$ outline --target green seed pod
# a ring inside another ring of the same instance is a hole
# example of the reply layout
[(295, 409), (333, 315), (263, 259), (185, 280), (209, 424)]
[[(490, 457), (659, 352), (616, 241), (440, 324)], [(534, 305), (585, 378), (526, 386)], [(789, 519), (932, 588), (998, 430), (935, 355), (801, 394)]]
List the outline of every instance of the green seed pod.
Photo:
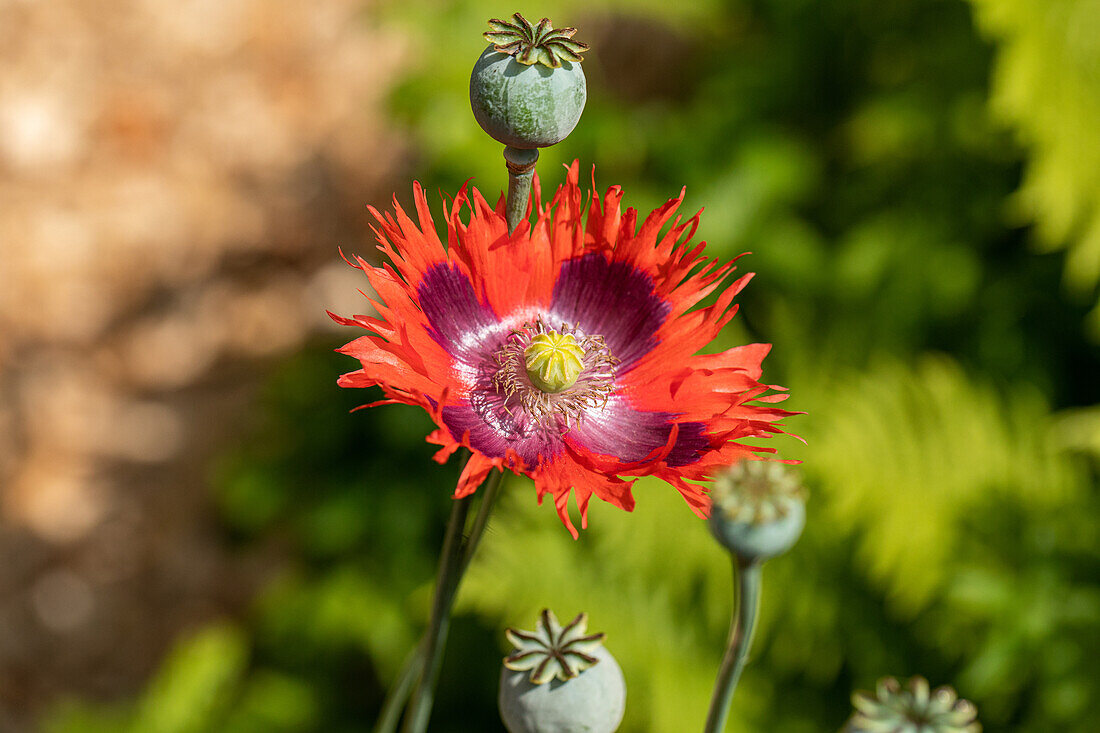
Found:
[(806, 518), (803, 489), (796, 475), (785, 468), (784, 464), (770, 461), (742, 461), (728, 469), (715, 480), (711, 494), (712, 506), (709, 524), (712, 533), (719, 542), (746, 563), (766, 560), (787, 551), (798, 540), (804, 527)]
[(925, 677), (917, 676), (910, 679), (904, 687), (895, 677), (879, 679), (875, 693), (857, 692), (851, 698), (856, 711), (844, 729), (844, 733), (980, 733), (982, 729), (975, 706), (967, 700), (961, 699), (952, 687), (944, 686), (931, 690)]
[(487, 134), (505, 145), (525, 149), (548, 147), (561, 141), (576, 127), (586, 101), (586, 82), (581, 66), (581, 52), (588, 50), (588, 45), (572, 40), (575, 28), (553, 29), (549, 20), (545, 17), (534, 27), (517, 12), (510, 21), (489, 20), (490, 30), (484, 34), (491, 44), (480, 56), (473, 69), (470, 82), (471, 105), (475, 118)]
[(505, 659), (501, 674), (498, 701), (502, 719), (510, 733), (613, 733), (621, 722), (625, 709), (626, 690), (624, 677), (615, 659), (602, 644), (604, 634), (586, 634), (587, 615), (582, 613), (563, 628), (550, 610), (542, 610), (537, 631), (533, 632), (508, 629), (506, 634), (516, 649)]

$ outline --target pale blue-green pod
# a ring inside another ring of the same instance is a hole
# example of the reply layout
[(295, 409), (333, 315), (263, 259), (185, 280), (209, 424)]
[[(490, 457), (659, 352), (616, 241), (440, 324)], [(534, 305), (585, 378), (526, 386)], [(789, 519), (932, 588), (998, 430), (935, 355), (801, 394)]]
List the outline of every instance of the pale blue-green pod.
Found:
[(981, 733), (982, 727), (977, 718), (977, 709), (972, 703), (959, 697), (953, 688), (947, 685), (931, 690), (926, 678), (915, 676), (903, 686), (895, 677), (884, 678), (878, 681), (875, 692), (856, 692), (851, 698), (856, 711), (843, 729), (843, 733)]
[(539, 628), (534, 632), (508, 630), (507, 636), (516, 648), (504, 661), (500, 678), (498, 702), (502, 719), (509, 733), (612, 733), (618, 729), (625, 711), (626, 686), (622, 671), (613, 656), (602, 644), (603, 634), (585, 634), (586, 617), (583, 613), (563, 628), (549, 610), (541, 613)]
[(716, 478), (711, 491), (712, 505), (709, 526), (714, 537), (743, 563), (763, 561), (784, 553), (796, 543), (804, 529), (806, 518), (804, 491), (796, 474), (777, 461), (742, 461), (726, 470)]
[(572, 40), (575, 28), (554, 29), (547, 17), (533, 25), (517, 12), (507, 21), (489, 20), (490, 30), (483, 34), (490, 43), (474, 65), (470, 81), (470, 99), (474, 116), (487, 134), (507, 146), (522, 149), (542, 148), (558, 143), (571, 133), (578, 123), (586, 101), (586, 81), (581, 67), (582, 53), (588, 50), (587, 44)]
[(542, 148), (556, 144), (569, 135), (577, 125), (586, 103), (586, 80), (579, 62), (562, 61), (560, 67), (552, 68), (540, 64), (526, 65), (519, 63), (513, 56), (495, 51), (494, 46), (488, 46), (475, 64), (470, 81), (470, 101), (475, 118), (486, 133), (503, 144), (518, 148)]
[(713, 513), (709, 523), (712, 533), (721, 544), (742, 558), (749, 560), (766, 560), (784, 553), (792, 547), (800, 537), (805, 524), (806, 517), (804, 503), (793, 503), (785, 516), (768, 522), (757, 524), (728, 519), (719, 513)]

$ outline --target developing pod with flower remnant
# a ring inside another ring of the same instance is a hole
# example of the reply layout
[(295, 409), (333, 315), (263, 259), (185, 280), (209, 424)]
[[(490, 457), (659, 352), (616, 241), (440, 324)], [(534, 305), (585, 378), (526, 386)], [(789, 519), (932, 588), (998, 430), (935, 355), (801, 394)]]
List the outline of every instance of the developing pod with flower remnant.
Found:
[(959, 697), (955, 690), (947, 685), (931, 690), (925, 677), (915, 676), (904, 686), (894, 677), (878, 680), (875, 693), (855, 692), (851, 699), (856, 711), (842, 733), (981, 733), (982, 727), (977, 718), (977, 709), (972, 703)]
[(743, 562), (755, 562), (769, 559), (789, 550), (800, 537), (806, 521), (805, 491), (797, 474), (780, 462), (741, 461), (720, 474), (716, 479), (711, 491), (712, 509), (709, 522), (712, 533), (721, 544), (736, 555)]
[[(414, 184), (417, 223), (396, 204), (394, 215), (374, 211), (380, 248), (393, 263), (379, 267), (357, 257), (350, 263), (364, 272), (376, 294), (377, 316), (332, 317), (339, 323), (363, 327), (369, 333), (339, 349), (360, 361), (361, 367), (339, 379), (342, 387), (382, 386), (387, 402), (422, 406), (439, 426), (428, 439), (442, 447), (435, 457), (441, 462), (461, 446), (473, 452), (456, 486), (456, 498), (472, 494), (493, 468), (529, 475), (534, 480), (539, 499), (549, 494), (566, 528), (577, 537), (566, 504), (574, 491), (583, 526), (592, 494), (628, 511), (635, 505), (631, 490), (637, 476), (654, 475), (674, 485), (700, 517), (709, 509), (702, 482), (726, 465), (772, 451), (741, 442), (783, 432), (778, 422), (789, 413), (772, 405), (787, 396), (761, 381), (761, 362), (771, 345), (749, 344), (715, 354), (697, 354), (737, 312), (732, 302), (752, 275), (727, 283), (735, 265), (703, 258), (703, 245), (690, 245), (699, 218), (673, 219), (684, 195), (670, 200), (639, 223), (637, 211), (621, 208), (622, 191), (616, 185), (584, 204), (576, 162), (551, 202), (543, 206), (537, 179), (534, 191), (535, 224), (523, 221), (509, 234), (502, 198), (494, 209), (477, 190), (462, 189), (446, 209), (447, 247), (439, 239), (422, 189)], [(715, 303), (698, 308), (701, 300), (717, 292)]]
[(800, 535), (805, 523), (804, 491), (798, 477), (781, 462), (742, 460), (721, 473), (715, 481), (711, 494), (712, 506), (709, 523), (712, 534), (730, 553), (734, 572), (734, 606), (728, 643), (716, 681), (703, 733), (717, 733), (724, 730), (734, 692), (747, 660), (754, 633), (760, 600), (763, 562), (792, 548)]

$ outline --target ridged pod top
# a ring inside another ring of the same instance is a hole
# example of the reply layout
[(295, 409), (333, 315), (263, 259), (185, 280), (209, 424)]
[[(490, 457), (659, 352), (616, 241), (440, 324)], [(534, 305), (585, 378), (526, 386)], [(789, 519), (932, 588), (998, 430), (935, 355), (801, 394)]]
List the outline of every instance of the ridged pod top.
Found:
[(778, 462), (768, 461), (741, 461), (720, 474), (715, 480), (711, 494), (714, 511), (721, 513), (725, 520), (757, 525), (769, 523), (786, 517), (794, 504), (804, 502), (806, 493), (797, 474)]
[(559, 68), (563, 61), (579, 62), (583, 60), (581, 54), (589, 49), (588, 44), (571, 40), (577, 29), (573, 27), (554, 29), (549, 18), (543, 18), (534, 26), (517, 11), (509, 22), (491, 18), (488, 22), (491, 29), (483, 34), (497, 52), (513, 55), (519, 63), (530, 66), (539, 63), (551, 68)]
[(970, 701), (960, 698), (952, 686), (943, 686), (931, 691), (927, 679), (915, 675), (904, 687), (895, 677), (885, 678), (878, 681), (875, 693), (857, 692), (851, 697), (856, 712), (845, 728), (845, 733), (981, 733), (982, 727), (977, 718), (977, 709)]
[(506, 637), (515, 646), (515, 650), (504, 660), (504, 667), (514, 671), (531, 670), (530, 681), (536, 685), (544, 684), (556, 677), (563, 681), (576, 677), (583, 671), (597, 664), (600, 659), (592, 654), (603, 643), (605, 633), (586, 634), (587, 614), (582, 612), (568, 624), (562, 627), (552, 610), (545, 609), (540, 613), (539, 626), (535, 632), (525, 631), (510, 628), (506, 629)]

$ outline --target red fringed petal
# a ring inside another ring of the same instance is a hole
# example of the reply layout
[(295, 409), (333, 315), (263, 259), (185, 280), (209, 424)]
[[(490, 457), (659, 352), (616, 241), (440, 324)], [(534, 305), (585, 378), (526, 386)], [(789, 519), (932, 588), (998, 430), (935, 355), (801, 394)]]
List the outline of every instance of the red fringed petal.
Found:
[[(438, 427), (426, 439), (440, 447), (434, 459), (442, 463), (461, 446), (473, 454), (456, 485), (455, 497), (470, 495), (492, 470), (507, 469), (533, 477), (539, 501), (549, 493), (564, 525), (577, 537), (569, 511), (569, 496), (575, 496), (583, 528), (592, 495), (628, 511), (634, 508), (633, 477), (653, 474), (676, 487), (695, 514), (705, 517), (709, 507), (704, 482), (721, 468), (742, 459), (757, 459), (773, 450), (741, 442), (784, 433), (778, 422), (794, 413), (772, 406), (787, 397), (779, 388), (759, 382), (769, 344), (747, 344), (716, 354), (698, 354), (738, 312), (732, 301), (753, 276), (749, 273), (729, 283), (736, 263), (706, 259), (704, 243), (691, 244), (699, 223), (699, 213), (684, 220), (678, 214), (684, 191), (638, 221), (638, 211), (622, 208), (623, 189), (613, 185), (601, 196), (594, 188), (587, 206), (579, 186), (579, 163), (566, 166), (566, 180), (546, 203), (539, 177), (534, 178), (529, 214), (535, 217), (508, 233), (502, 195), (493, 207), (477, 189), (464, 185), (450, 202), (444, 201), (447, 243), (440, 242), (422, 187), (413, 183), (415, 222), (394, 199), (393, 214), (370, 209), (378, 224), (371, 228), (388, 263), (376, 267), (361, 258), (345, 259), (367, 276), (374, 297), (367, 298), (376, 315), (330, 316), (339, 324), (364, 328), (367, 333), (338, 350), (359, 360), (361, 368), (341, 377), (338, 384), (349, 387), (381, 386), (386, 399), (372, 404), (399, 402), (424, 407)], [(668, 423), (668, 439), (639, 461), (592, 453), (565, 435), (563, 450), (527, 465), (511, 447), (494, 457), (471, 447), (469, 432), (457, 437), (443, 419), (445, 408), (462, 404), (472, 392), (470, 377), (434, 336), (419, 298), (421, 282), (428, 273), (446, 266), (468, 281), (478, 302), (469, 306), (500, 319), (505, 327), (517, 326), (547, 312), (564, 262), (597, 252), (610, 263), (623, 263), (646, 275), (667, 311), (642, 355), (616, 381), (616, 392), (637, 409)], [(702, 308), (700, 302), (726, 285), (714, 303)]]

